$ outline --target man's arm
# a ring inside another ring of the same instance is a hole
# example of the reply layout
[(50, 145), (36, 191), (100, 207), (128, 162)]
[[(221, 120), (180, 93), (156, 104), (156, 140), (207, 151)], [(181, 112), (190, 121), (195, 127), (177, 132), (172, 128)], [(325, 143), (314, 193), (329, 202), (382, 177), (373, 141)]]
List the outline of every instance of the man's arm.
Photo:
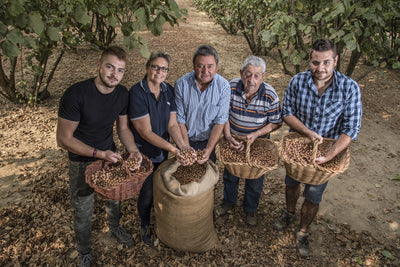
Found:
[(180, 130), (183, 141), (185, 144), (189, 145), (189, 143), (188, 132), (185, 124), (181, 123), (178, 122), (178, 126)]
[(105, 151), (97, 150), (96, 154), (94, 155), (95, 148), (87, 145), (79, 140), (72, 135), (78, 126), (79, 121), (72, 121), (59, 117), (58, 116), (58, 121), (56, 134), (57, 144), (62, 148), (66, 149), (68, 151), (78, 155), (90, 157), (94, 157), (105, 160), (113, 162), (117, 162), (121, 157), (120, 155), (110, 150)]
[(125, 146), (127, 150), (130, 154), (130, 157), (135, 157), (139, 159), (139, 163), (140, 163), (142, 159), (142, 154), (141, 156), (140, 152), (135, 143), (134, 137), (129, 127), (128, 115), (119, 115), (117, 119), (117, 131), (119, 138), (124, 146)]
[(202, 160), (198, 160), (198, 163), (201, 164), (205, 163), (209, 158), (211, 154), (222, 133), (225, 124), (215, 124), (212, 129), (208, 141), (206, 148), (204, 150), (204, 156)]
[(341, 134), (337, 140), (327, 153), (325, 156), (322, 156), (315, 159), (315, 163), (318, 164), (322, 164), (331, 160), (337, 155), (341, 152), (347, 147), (349, 146), (352, 140), (348, 135), (343, 133), (344, 134)]
[(246, 136), (246, 138), (249, 142), (250, 145), (260, 136), (266, 135), (279, 128), (283, 124), (269, 123), (267, 125), (258, 130), (251, 133)]

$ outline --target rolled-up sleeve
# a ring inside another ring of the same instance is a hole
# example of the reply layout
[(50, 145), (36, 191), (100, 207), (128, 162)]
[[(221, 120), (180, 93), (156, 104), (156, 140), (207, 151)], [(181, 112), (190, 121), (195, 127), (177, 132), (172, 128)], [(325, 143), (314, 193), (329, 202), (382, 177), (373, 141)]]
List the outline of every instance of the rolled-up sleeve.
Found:
[(229, 115), (230, 102), (231, 92), (229, 82), (225, 81), (222, 85), (222, 87), (219, 104), (218, 102), (219, 109), (218, 113), (214, 121), (215, 124), (224, 124), (228, 121)]
[(343, 118), (343, 125), (342, 132), (349, 136), (354, 140), (356, 139), (361, 127), (362, 109), (362, 105), (361, 92), (359, 87), (357, 83), (351, 80), (349, 83), (344, 85), (346, 87), (350, 89), (347, 95), (346, 104), (344, 109)]
[(293, 93), (296, 91), (295, 88), (297, 83), (295, 77), (293, 77), (289, 83), (289, 84), (286, 90), (285, 91), (283, 103), (282, 108), (282, 118), (285, 117), (289, 116), (296, 115), (296, 111), (294, 102), (296, 98), (295, 94)]
[(186, 122), (186, 116), (184, 112), (183, 99), (184, 81), (181, 79), (179, 79), (175, 84), (174, 90), (175, 92), (176, 114), (177, 112), (177, 122), (180, 123), (185, 124)]

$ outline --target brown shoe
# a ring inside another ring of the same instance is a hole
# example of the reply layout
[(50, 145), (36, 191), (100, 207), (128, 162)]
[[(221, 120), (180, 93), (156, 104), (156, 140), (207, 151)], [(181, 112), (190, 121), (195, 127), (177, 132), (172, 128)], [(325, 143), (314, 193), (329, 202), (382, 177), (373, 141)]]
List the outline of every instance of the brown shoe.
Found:
[(257, 224), (257, 220), (256, 213), (254, 212), (247, 213), (246, 211), (246, 219), (247, 223), (251, 226), (256, 226)]

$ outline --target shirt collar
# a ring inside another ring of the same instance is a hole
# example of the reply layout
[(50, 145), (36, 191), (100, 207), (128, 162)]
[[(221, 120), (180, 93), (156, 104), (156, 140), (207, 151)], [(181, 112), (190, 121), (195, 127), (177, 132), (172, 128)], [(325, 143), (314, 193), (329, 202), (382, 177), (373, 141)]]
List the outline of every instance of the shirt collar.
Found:
[[(142, 89), (143, 89), (145, 93), (149, 93), (150, 94), (152, 93), (149, 88), (147, 80), (147, 75), (145, 75), (143, 79), (140, 81), (140, 85)], [(167, 88), (165, 82), (163, 82), (160, 84), (161, 90), (161, 92), (165, 92), (165, 91)]]

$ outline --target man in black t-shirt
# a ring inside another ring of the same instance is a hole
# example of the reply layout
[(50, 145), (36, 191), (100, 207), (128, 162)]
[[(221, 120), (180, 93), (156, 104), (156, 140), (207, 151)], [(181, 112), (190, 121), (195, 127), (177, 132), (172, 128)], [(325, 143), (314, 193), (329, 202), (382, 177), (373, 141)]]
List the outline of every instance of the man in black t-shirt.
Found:
[[(71, 198), (71, 205), (74, 210), (74, 228), (77, 244), (77, 248), (80, 254), (80, 266), (90, 266), (93, 262), (91, 251), (91, 221), (93, 210), (94, 190), (86, 184), (84, 173), (87, 165), (96, 160), (100, 159), (116, 163), (122, 156), (115, 152), (116, 148), (113, 138), (113, 127), (115, 120), (119, 138), (130, 154), (130, 157), (136, 157), (142, 160), (141, 154), (135, 144), (134, 138), (129, 128), (127, 110), (129, 97), (127, 89), (119, 84), (123, 77), (125, 69), (126, 57), (125, 51), (121, 48), (113, 46), (104, 50), (97, 65), (98, 76), (75, 84), (66, 90), (61, 99), (58, 113), (57, 138), (58, 145), (68, 151), (69, 161), (69, 187)], [(134, 245), (134, 239), (119, 225), (120, 213), (120, 201), (106, 201), (106, 210), (110, 233), (114, 237), (122, 244), (129, 246)]]

